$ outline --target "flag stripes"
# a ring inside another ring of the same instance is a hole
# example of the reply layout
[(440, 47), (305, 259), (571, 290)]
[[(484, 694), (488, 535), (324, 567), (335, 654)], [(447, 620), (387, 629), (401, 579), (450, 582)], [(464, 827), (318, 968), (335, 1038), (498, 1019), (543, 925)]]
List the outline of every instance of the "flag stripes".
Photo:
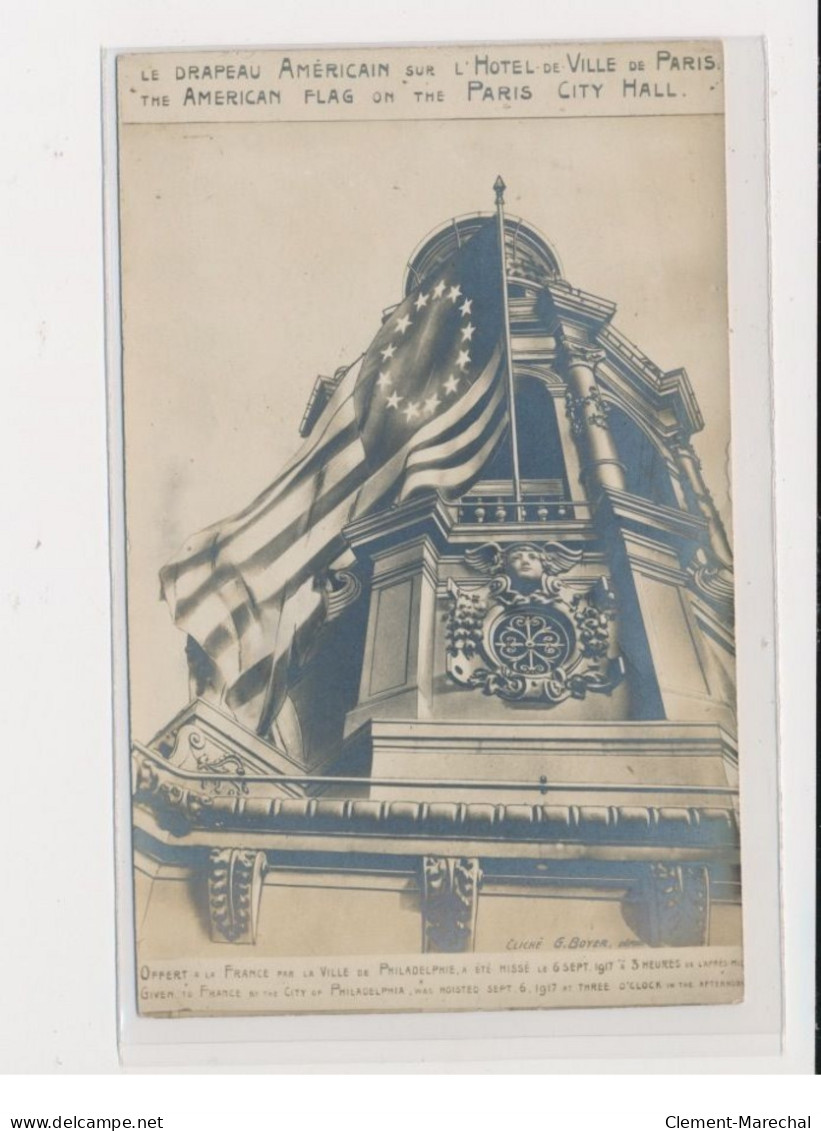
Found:
[(326, 613), (322, 582), (347, 549), (345, 526), (395, 497), (402, 501), (424, 488), (455, 492), (470, 485), (504, 433), (507, 417), (503, 378), (504, 351), (498, 300), (500, 261), (492, 227), (485, 227), (390, 314), (358, 367), (344, 375), (311, 435), (270, 486), (237, 514), (200, 532), (161, 573), (162, 592), (178, 625), (199, 643), (213, 663), (222, 702), (245, 724), (266, 734), (282, 705), (295, 655), (302, 655)]

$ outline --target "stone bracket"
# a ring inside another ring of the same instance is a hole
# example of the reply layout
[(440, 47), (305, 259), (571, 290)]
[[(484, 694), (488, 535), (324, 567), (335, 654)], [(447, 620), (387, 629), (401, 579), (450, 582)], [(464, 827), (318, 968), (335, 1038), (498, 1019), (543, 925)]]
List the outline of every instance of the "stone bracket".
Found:
[(212, 941), (252, 944), (256, 941), (257, 925), (264, 873), (266, 869), (266, 854), (262, 851), (234, 848), (210, 850), (207, 879), (208, 887), (208, 905)]
[(645, 943), (653, 947), (672, 946), (699, 946), (708, 943), (710, 912), (710, 885), (708, 867), (700, 864), (674, 864), (657, 862), (646, 866), (641, 877), (626, 894), (622, 903), (622, 913), (627, 926)]
[(423, 953), (452, 952), (471, 952), (474, 946), (478, 896), (482, 875), (478, 859), (462, 857), (426, 856), (422, 858), (422, 897)]

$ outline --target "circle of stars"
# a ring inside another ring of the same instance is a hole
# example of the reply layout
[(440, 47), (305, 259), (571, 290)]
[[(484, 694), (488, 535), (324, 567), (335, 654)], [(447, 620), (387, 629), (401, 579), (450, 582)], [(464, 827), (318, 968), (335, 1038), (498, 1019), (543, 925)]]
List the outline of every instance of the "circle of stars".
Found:
[(419, 291), (412, 305), (416, 312), (424, 312), (431, 302), (444, 301), (459, 306), (460, 315), (464, 322), (459, 328), (460, 346), (453, 368), (445, 380), (425, 398), (417, 401), (409, 400), (397, 392), (391, 377), (390, 364), (396, 353), (397, 348), (415, 321), (408, 312), (395, 319), (393, 330), (399, 341), (392, 341), (380, 351), (383, 364), (375, 383), (384, 397), (384, 407), (402, 415), (407, 423), (434, 416), (440, 406), (449, 402), (466, 387), (471, 360), (470, 345), (477, 328), (470, 320), (473, 300), (464, 296), (459, 284), (449, 285), (441, 279), (430, 292)]

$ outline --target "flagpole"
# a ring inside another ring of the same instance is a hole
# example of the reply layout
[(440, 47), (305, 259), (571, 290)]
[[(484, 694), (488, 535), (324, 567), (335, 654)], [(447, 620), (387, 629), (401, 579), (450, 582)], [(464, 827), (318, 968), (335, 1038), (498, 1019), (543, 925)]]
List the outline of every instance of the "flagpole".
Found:
[(504, 193), (506, 186), (501, 176), (497, 176), (494, 186), (496, 201), (500, 251), (503, 315), (505, 339), (506, 369), (509, 410), (514, 496), (516, 515), (519, 521), (524, 521), (524, 514), (518, 452), (518, 442), (511, 340), (508, 300), (504, 215)]

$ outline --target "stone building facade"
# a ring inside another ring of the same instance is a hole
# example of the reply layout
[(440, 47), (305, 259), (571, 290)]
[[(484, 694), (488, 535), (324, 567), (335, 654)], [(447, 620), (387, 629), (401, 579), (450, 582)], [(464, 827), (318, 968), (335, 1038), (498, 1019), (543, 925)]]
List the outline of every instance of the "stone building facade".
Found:
[[(327, 621), (295, 672), (276, 734), (262, 739), (212, 704), (195, 696), (158, 735), (133, 747), (136, 930), (140, 958), (221, 957), (244, 944), (261, 956), (499, 951), (540, 938), (548, 945), (668, 945), (738, 944), (741, 934), (731, 550), (690, 439), (704, 425), (686, 371), (663, 372), (614, 326), (615, 305), (569, 284), (549, 243), (524, 221), (505, 221), (508, 298), (522, 493), (514, 499), (509, 442), (502, 442), (469, 490), (454, 499), (432, 491), (382, 507), (348, 525), (344, 535), (356, 561), (330, 595)], [(408, 263), (406, 293), (478, 228), (479, 216), (450, 221), (424, 241)], [(318, 378), (300, 429), (310, 435), (335, 385), (335, 377)]]

